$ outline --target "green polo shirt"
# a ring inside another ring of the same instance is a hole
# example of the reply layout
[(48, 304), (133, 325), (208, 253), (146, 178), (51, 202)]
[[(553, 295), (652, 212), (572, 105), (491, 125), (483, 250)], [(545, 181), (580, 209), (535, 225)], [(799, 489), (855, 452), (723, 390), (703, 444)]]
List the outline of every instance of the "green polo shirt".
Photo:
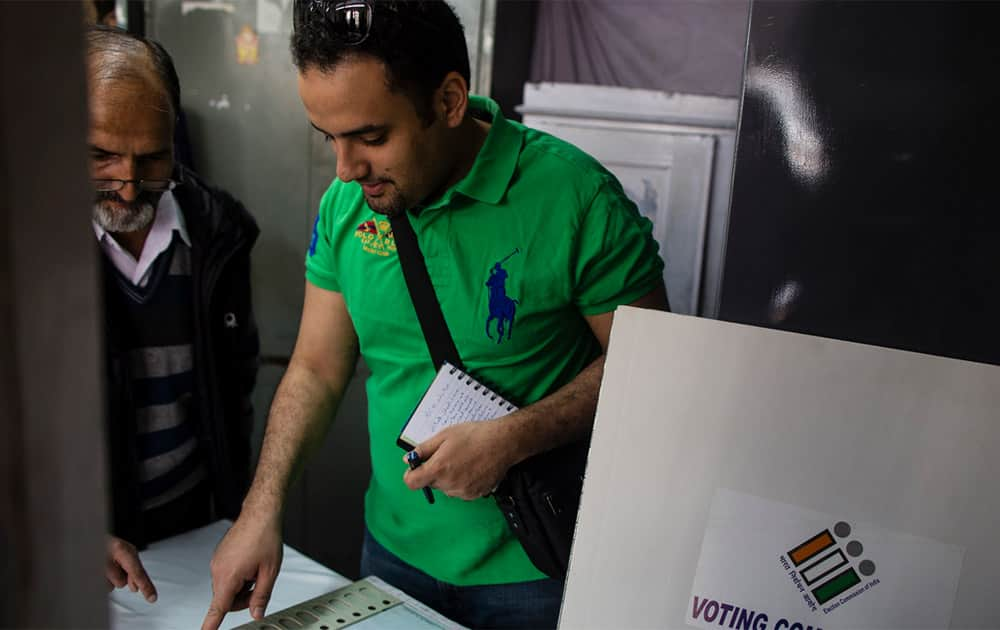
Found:
[[(449, 328), (466, 368), (522, 405), (533, 403), (568, 382), (602, 352), (583, 316), (611, 311), (648, 293), (661, 283), (663, 265), (651, 234), (651, 224), (625, 196), (619, 182), (594, 159), (567, 143), (504, 118), (493, 100), (471, 97), (471, 107), (493, 118), (490, 132), (469, 174), (411, 220)], [(527, 558), (492, 499), (464, 501), (435, 492), (436, 504), (428, 504), (420, 491), (410, 491), (401, 480), (406, 469), (396, 437), (435, 374), (403, 277), (388, 220), (368, 208), (359, 185), (335, 180), (324, 195), (306, 261), (306, 277), (313, 285), (343, 294), (371, 375), (367, 382), (372, 476), (365, 500), (366, 523), (374, 538), (399, 558), (439, 580), (462, 586), (526, 581), (544, 577)]]

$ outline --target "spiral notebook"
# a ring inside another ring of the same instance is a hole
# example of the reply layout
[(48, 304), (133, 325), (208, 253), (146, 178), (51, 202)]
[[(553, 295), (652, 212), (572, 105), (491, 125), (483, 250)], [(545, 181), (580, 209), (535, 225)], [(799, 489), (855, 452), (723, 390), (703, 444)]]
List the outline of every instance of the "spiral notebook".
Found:
[(397, 441), (398, 445), (407, 450), (412, 449), (444, 428), (463, 422), (495, 419), (515, 411), (517, 407), (467, 373), (445, 361), (416, 408), (404, 426)]

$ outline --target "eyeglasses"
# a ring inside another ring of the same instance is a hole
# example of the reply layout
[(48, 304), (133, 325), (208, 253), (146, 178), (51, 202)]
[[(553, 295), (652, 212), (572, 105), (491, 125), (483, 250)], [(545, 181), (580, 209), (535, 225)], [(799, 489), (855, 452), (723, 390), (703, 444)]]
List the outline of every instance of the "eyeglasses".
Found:
[(93, 179), (93, 185), (98, 192), (113, 192), (120, 191), (126, 184), (133, 183), (140, 191), (147, 192), (165, 192), (173, 189), (178, 185), (176, 181), (168, 179), (142, 179), (134, 180), (112, 179)]
[(370, 0), (352, 0), (336, 2), (331, 2), (327, 0), (313, 0), (309, 9), (310, 13), (318, 13), (323, 15), (332, 28), (332, 33), (344, 43), (351, 46), (360, 44), (370, 35), (375, 8), (374, 3)]

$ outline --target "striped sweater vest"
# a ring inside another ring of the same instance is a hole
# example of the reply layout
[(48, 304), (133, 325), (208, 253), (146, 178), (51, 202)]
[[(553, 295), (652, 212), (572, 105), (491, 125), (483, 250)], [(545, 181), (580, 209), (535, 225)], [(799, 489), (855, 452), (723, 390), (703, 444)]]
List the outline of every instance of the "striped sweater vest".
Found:
[(153, 262), (147, 287), (136, 287), (109, 264), (104, 267), (110, 275), (108, 305), (114, 335), (122, 344), (123, 356), (130, 376), (135, 426), (135, 447), (139, 498), (143, 512), (169, 506), (199, 485), (206, 477), (206, 466), (197, 439), (196, 407), (193, 403), (193, 363), (194, 315), (190, 249), (175, 232), (171, 246)]

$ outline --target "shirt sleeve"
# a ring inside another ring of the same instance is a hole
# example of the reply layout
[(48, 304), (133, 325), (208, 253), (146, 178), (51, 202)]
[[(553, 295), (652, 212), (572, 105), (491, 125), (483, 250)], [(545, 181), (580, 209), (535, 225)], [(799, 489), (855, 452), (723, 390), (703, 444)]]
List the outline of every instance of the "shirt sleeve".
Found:
[(601, 186), (583, 217), (578, 236), (577, 255), (574, 268), (575, 278), (575, 302), (583, 315), (593, 315), (612, 311), (618, 306), (630, 303), (649, 293), (663, 281), (664, 264), (658, 252), (658, 244), (652, 236), (652, 222), (640, 214), (634, 203), (627, 198), (618, 181), (610, 179)]
[(332, 231), (334, 210), (336, 194), (335, 186), (331, 186), (323, 196), (320, 202), (319, 211), (313, 226), (313, 230), (305, 258), (306, 279), (314, 285), (327, 290), (340, 292), (341, 288), (335, 272), (334, 249), (332, 242)]

